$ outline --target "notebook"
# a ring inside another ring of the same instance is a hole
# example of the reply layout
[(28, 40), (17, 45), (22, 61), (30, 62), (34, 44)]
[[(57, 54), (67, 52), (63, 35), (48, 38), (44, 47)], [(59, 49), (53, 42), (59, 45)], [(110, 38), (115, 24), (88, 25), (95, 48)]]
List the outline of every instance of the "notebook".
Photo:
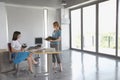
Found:
[(51, 40), (55, 40), (57, 39), (50, 36), (49, 36), (46, 38), (44, 39), (48, 41)]

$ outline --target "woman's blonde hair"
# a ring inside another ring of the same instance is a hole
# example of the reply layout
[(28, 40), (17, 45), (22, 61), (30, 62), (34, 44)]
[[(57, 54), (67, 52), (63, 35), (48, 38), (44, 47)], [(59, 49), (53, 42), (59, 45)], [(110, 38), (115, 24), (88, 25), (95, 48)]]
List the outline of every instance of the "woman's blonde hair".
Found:
[(59, 27), (60, 31), (61, 29), (59, 24), (56, 20), (53, 24), (53, 26), (55, 26)]

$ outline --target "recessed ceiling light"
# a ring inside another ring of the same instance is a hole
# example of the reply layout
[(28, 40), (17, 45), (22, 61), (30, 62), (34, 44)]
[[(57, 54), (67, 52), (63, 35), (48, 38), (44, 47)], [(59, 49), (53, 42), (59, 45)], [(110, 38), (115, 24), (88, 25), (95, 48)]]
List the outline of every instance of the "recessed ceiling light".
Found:
[(62, 0), (61, 5), (65, 6), (66, 5), (67, 5), (66, 1), (64, 0)]

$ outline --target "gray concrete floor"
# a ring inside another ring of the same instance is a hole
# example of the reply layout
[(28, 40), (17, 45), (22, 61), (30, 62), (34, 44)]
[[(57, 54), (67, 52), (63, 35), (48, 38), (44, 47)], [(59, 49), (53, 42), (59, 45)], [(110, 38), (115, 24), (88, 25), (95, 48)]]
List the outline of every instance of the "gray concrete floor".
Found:
[[(18, 76), (15, 76), (14, 72), (4, 73), (0, 73), (0, 80), (120, 80), (120, 63), (118, 59), (109, 58), (98, 56), (92, 54), (82, 53), (77, 51), (70, 50), (66, 51), (63, 51), (63, 54), (60, 55), (62, 60), (63, 67), (63, 71), (61, 72), (57, 71), (60, 69), (57, 66), (56, 73), (52, 70), (49, 75), (50, 76), (45, 76), (44, 74), (40, 74), (38, 73), (42, 73), (46, 71), (46, 59), (45, 55), (41, 55), (41, 62), (40, 66), (34, 66), (34, 74), (29, 73), (27, 68), (27, 64), (25, 63), (21, 64), (20, 71)], [(36, 78), (35, 76), (36, 74)], [(23, 66), (24, 65), (26, 66)]]

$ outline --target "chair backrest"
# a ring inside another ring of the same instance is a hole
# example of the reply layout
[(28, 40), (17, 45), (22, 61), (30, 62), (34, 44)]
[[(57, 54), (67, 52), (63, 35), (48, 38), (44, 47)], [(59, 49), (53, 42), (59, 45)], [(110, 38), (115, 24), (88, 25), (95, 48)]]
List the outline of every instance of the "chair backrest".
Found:
[(8, 49), (10, 53), (12, 52), (11, 43), (8, 43)]
[(12, 52), (11, 43), (8, 43), (7, 46), (8, 46), (9, 54), (9, 62), (12, 63)]

